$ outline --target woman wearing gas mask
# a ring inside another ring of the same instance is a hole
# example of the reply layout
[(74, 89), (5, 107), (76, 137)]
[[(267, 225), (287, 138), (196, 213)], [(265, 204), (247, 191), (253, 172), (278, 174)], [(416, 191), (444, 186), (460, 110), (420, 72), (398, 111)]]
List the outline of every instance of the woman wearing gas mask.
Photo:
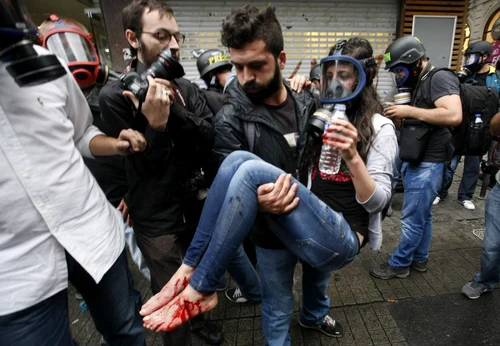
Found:
[[(324, 106), (312, 116), (308, 124), (308, 144), (300, 164), (300, 182), (249, 152), (237, 151), (228, 156), (221, 166), (210, 190), (196, 234), (178, 271), (159, 293), (150, 299), (141, 309), (145, 327), (158, 332), (171, 330), (202, 312), (212, 309), (217, 305), (216, 286), (228, 263), (248, 233), (259, 210), (260, 196), (263, 190), (274, 192), (275, 213), (264, 214), (269, 226), (287, 248), (303, 261), (322, 271), (330, 271), (339, 269), (351, 262), (368, 241), (373, 249), (380, 247), (380, 239), (369, 234), (370, 215), (381, 211), (391, 197), (392, 167), (397, 148), (395, 131), (391, 121), (380, 115), (382, 108), (372, 84), (377, 68), (370, 43), (360, 37), (337, 43), (333, 50), (333, 54), (321, 60), (321, 102)], [(342, 158), (340, 169), (337, 174), (326, 174), (318, 170), (319, 157), (323, 142), (340, 151)], [(345, 104), (347, 120), (331, 120), (331, 124), (325, 127), (325, 114), (330, 115), (335, 104)]]

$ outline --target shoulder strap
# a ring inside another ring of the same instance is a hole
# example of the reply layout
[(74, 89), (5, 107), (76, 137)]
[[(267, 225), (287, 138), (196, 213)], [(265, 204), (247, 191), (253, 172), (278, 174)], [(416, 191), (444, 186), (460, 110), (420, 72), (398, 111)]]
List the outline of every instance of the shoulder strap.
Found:
[[(430, 94), (431, 84), (431, 80), (435, 73), (439, 71), (445, 70), (450, 72), (454, 74), (454, 73), (451, 69), (447, 68), (434, 68), (428, 72), (427, 76), (424, 77), (419, 84), (417, 88), (417, 90), (415, 90), (415, 95), (413, 100), (412, 105), (415, 105), (420, 99), (424, 99), (424, 100), (428, 98)], [(421, 97), (416, 97), (419, 96)]]

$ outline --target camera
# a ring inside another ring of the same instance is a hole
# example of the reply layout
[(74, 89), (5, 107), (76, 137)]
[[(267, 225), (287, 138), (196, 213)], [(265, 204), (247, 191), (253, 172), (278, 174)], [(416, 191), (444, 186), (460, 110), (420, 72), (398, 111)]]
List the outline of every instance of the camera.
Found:
[(144, 102), (149, 87), (149, 83), (147, 79), (148, 75), (154, 78), (159, 78), (171, 81), (177, 78), (183, 77), (185, 73), (183, 67), (179, 63), (172, 55), (170, 49), (166, 48), (158, 55), (156, 62), (152, 63), (148, 70), (141, 74), (134, 71), (130, 71), (124, 74), (120, 77), (120, 81), (124, 88), (132, 92), (140, 102)]
[(466, 79), (472, 75), (472, 73), (468, 68), (464, 68), (464, 69), (456, 73), (456, 74), (459, 79), (460, 83), (463, 83)]

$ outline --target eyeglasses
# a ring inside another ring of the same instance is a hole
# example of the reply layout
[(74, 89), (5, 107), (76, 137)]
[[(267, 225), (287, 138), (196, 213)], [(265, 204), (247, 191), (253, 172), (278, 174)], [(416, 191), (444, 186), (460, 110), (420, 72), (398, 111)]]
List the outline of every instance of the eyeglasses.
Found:
[(166, 30), (160, 30), (156, 32), (150, 32), (142, 31), (142, 33), (153, 35), (156, 39), (162, 43), (166, 43), (167, 44), (171, 41), (171, 37), (173, 36), (179, 44), (183, 44), (185, 40), (185, 35), (179, 32), (174, 33), (172, 34)]

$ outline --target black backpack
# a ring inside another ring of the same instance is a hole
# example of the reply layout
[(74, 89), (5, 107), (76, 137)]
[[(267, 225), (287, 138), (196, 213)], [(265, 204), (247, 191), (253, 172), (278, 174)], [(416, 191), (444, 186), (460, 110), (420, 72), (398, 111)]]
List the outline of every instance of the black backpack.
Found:
[[(455, 150), (454, 154), (459, 155), (482, 156), (488, 151), (492, 139), (489, 128), (492, 117), (497, 113), (499, 105), (499, 94), (496, 89), (467, 83), (460, 83), (460, 95), (462, 106), (462, 121), (460, 125), (451, 129)], [(476, 114), (481, 114), (483, 125), (478, 136), (481, 140), (476, 145), (472, 146), (469, 140), (471, 133), (470, 128), (472, 123), (474, 123)], [(422, 95), (425, 99), (430, 96), (431, 77), (437, 72), (443, 70), (447, 70), (455, 76), (454, 72), (447, 68), (437, 68), (430, 71), (426, 81), (426, 83), (422, 83), (421, 88)]]

